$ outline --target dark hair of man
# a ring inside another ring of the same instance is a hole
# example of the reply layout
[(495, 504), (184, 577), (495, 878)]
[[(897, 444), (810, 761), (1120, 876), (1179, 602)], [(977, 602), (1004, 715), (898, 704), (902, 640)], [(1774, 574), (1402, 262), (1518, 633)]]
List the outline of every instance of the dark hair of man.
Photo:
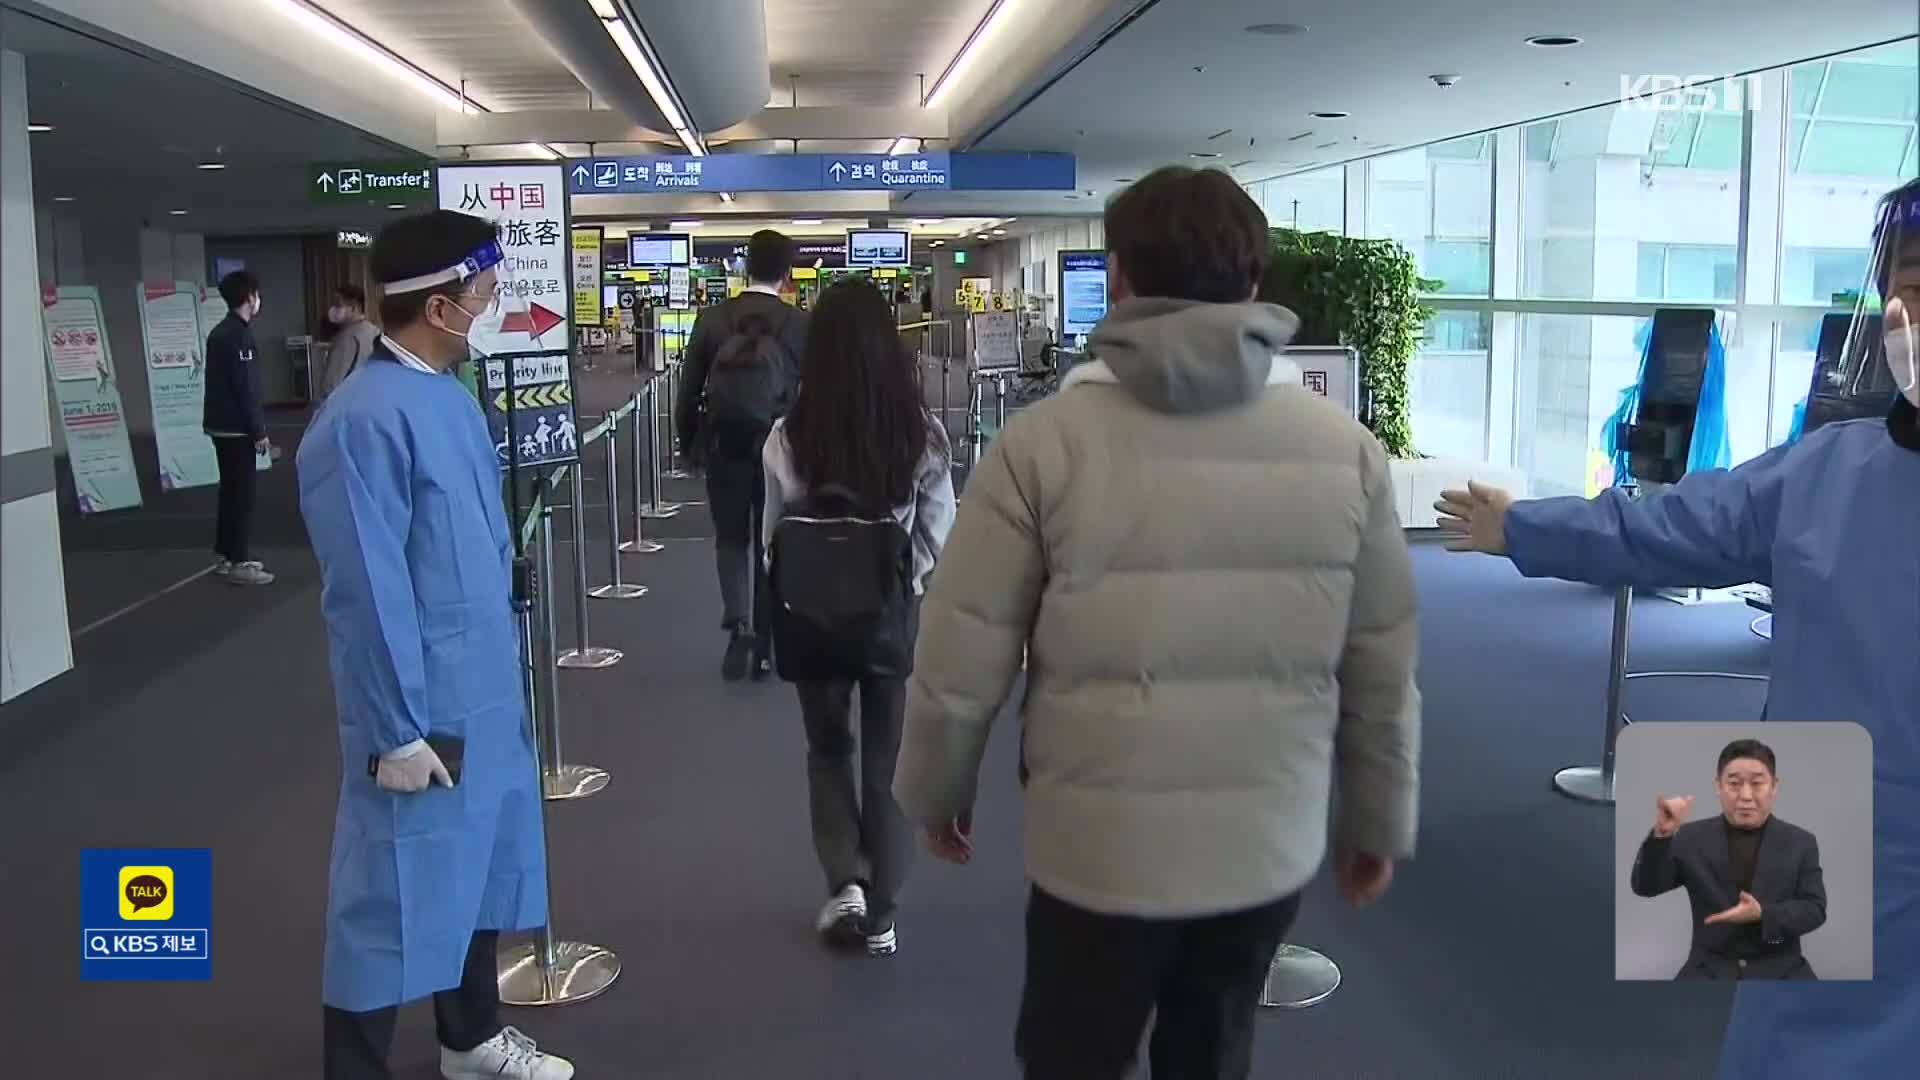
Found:
[(1757, 761), (1764, 765), (1770, 776), (1777, 775), (1775, 752), (1764, 743), (1753, 739), (1740, 739), (1729, 743), (1720, 753), (1715, 775), (1723, 773), (1728, 765), (1735, 760), (1745, 759)]
[(358, 285), (351, 283), (342, 283), (335, 290), (336, 298), (351, 304), (364, 311), (366, 307), (366, 295), (364, 290)]
[(751, 282), (770, 285), (779, 283), (791, 272), (795, 249), (793, 241), (783, 234), (773, 230), (756, 231), (748, 240), (746, 259), (747, 274)]
[(230, 309), (237, 309), (259, 293), (259, 281), (252, 273), (242, 270), (236, 270), (223, 277), (217, 285), (219, 294)]
[[(497, 226), (484, 219), (447, 209), (402, 218), (382, 228), (376, 238), (370, 255), (370, 267), (376, 282), (389, 283), (438, 272), (457, 264), (497, 236)], [(384, 293), (380, 305), (380, 322), (388, 332), (404, 329), (420, 319), (432, 295), (455, 297), (467, 292), (467, 283), (456, 280), (438, 286), (398, 294)]]
[(1115, 197), (1104, 212), (1106, 247), (1118, 258), (1119, 268), (1135, 295), (1220, 303), (1244, 302), (1250, 298), (1270, 262), (1271, 251), (1266, 219), (1258, 206), (1231, 176), (1222, 171), (1170, 166), (1152, 172)]
[(821, 292), (811, 313), (798, 395), (785, 417), (784, 431), (797, 476), (812, 490), (830, 484), (843, 486), (864, 502), (891, 508), (913, 498), (917, 469), (930, 443), (943, 458), (951, 455), (944, 434), (937, 430), (923, 404), (912, 357), (897, 332), (892, 308), (874, 285), (862, 279), (847, 277)]

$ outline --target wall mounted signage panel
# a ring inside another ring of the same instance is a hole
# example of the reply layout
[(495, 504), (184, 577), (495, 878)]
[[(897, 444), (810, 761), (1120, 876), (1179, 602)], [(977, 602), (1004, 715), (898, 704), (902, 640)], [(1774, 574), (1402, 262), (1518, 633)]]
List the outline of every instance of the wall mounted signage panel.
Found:
[(985, 190), (1075, 190), (1076, 182), (1075, 156), (1067, 153), (958, 153), (934, 152), (902, 155), (716, 154), (702, 156), (629, 156), (572, 161), (567, 168), (571, 194), (679, 194), (705, 192)]
[(1105, 315), (1108, 303), (1107, 284), (1107, 260), (1105, 251), (1084, 250), (1076, 251), (1061, 251), (1058, 256), (1060, 329), (1062, 337), (1070, 339), (1090, 334), (1095, 326)]
[(326, 204), (343, 203), (419, 206), (431, 207), (435, 200), (434, 168), (427, 162), (382, 162), (318, 163), (308, 169), (309, 194), (313, 202)]
[(910, 233), (905, 230), (888, 230), (870, 229), (849, 231), (847, 235), (847, 266), (852, 267), (904, 267), (910, 264)]

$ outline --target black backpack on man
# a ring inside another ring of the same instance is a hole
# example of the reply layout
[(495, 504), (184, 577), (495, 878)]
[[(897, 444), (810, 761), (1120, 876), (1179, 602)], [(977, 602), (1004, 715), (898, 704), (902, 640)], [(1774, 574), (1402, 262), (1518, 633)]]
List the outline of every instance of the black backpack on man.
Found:
[(775, 669), (788, 682), (833, 681), (906, 677), (912, 668), (912, 546), (909, 534), (888, 509), (865, 505), (844, 488), (827, 485), (788, 505), (774, 530), (769, 550)]
[(730, 337), (722, 344), (708, 371), (704, 393), (704, 410), (710, 450), (726, 458), (757, 457), (775, 419), (784, 413), (793, 391), (788, 373), (797, 370), (796, 360), (782, 341), (772, 317), (754, 311), (739, 318)]

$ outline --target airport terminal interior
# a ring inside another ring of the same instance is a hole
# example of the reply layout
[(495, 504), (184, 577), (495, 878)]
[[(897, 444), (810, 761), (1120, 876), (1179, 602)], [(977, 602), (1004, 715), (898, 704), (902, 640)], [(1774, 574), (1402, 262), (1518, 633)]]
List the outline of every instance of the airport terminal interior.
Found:
[[(534, 356), (467, 369), (503, 462), (503, 510), (531, 562), (523, 660), (544, 793), (549, 926), (502, 939), (506, 1019), (591, 1077), (951, 1080), (1012, 1077), (1026, 913), (1018, 684), (992, 734), (968, 866), (920, 855), (900, 902), (896, 955), (837, 955), (813, 933), (822, 888), (808, 829), (806, 739), (793, 689), (778, 678), (726, 681), (707, 486), (676, 445), (672, 405), (694, 320), (747, 290), (748, 237), (772, 229), (794, 241), (783, 300), (806, 309), (836, 280), (866, 278), (890, 300), (931, 410), (950, 435), (963, 526), (969, 473), (1018, 413), (1057, 391), (1109, 307), (1104, 207), (1161, 166), (1225, 170), (1264, 212), (1276, 250), (1353, 276), (1316, 294), (1315, 339), (1294, 342), (1307, 385), (1373, 429), (1385, 446), (1418, 588), (1422, 728), (1419, 845), (1378, 904), (1350, 907), (1326, 870), (1309, 884), (1257, 1019), (1254, 1076), (1340, 1080), (1693, 1080), (1713, 1076), (1733, 992), (1721, 985), (1639, 985), (1614, 981), (1611, 747), (1624, 723), (1760, 718), (1773, 642), (1765, 587), (1620, 593), (1522, 577), (1508, 561), (1447, 551), (1432, 502), (1471, 479), (1528, 497), (1591, 496), (1628, 481), (1614, 426), (1654, 342), (1693, 327), (1712, 345), (1722, 468), (1796, 440), (1867, 275), (1878, 199), (1919, 175), (1920, 14), (1912, 0), (1617, 0), (945, 0), (0, 0), (0, 358), (4, 358), (4, 675), (0, 703), (0, 813), (10, 838), (0, 909), (20, 940), (0, 997), (6, 1076), (220, 1080), (319, 1076), (329, 853), (343, 763), (317, 557), (302, 513), (296, 455), (331, 386), (341, 285), (380, 295), (370, 250), (386, 224), (440, 208), (498, 221), (506, 335)], [(103, 977), (82, 892), (84, 849), (207, 849), (210, 919), (167, 975)], [(255, 588), (212, 552), (221, 476), (202, 415), (210, 336), (228, 313), (218, 284), (240, 270), (258, 280), (252, 361), (271, 448), (258, 453), (250, 553), (276, 579)], [(399, 1017), (394, 1076), (437, 1076), (432, 1012)], [(1401, 338), (1332, 325), (1359, 304), (1412, 320)]]

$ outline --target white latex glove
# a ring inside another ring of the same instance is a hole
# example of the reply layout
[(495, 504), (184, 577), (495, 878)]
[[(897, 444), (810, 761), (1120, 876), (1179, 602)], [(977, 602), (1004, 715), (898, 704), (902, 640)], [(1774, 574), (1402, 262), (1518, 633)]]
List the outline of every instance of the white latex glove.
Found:
[(399, 758), (381, 758), (375, 776), (377, 786), (384, 790), (399, 793), (415, 793), (423, 791), (436, 782), (444, 787), (453, 787), (451, 777), (440, 758), (430, 747), (423, 744), (414, 752)]

